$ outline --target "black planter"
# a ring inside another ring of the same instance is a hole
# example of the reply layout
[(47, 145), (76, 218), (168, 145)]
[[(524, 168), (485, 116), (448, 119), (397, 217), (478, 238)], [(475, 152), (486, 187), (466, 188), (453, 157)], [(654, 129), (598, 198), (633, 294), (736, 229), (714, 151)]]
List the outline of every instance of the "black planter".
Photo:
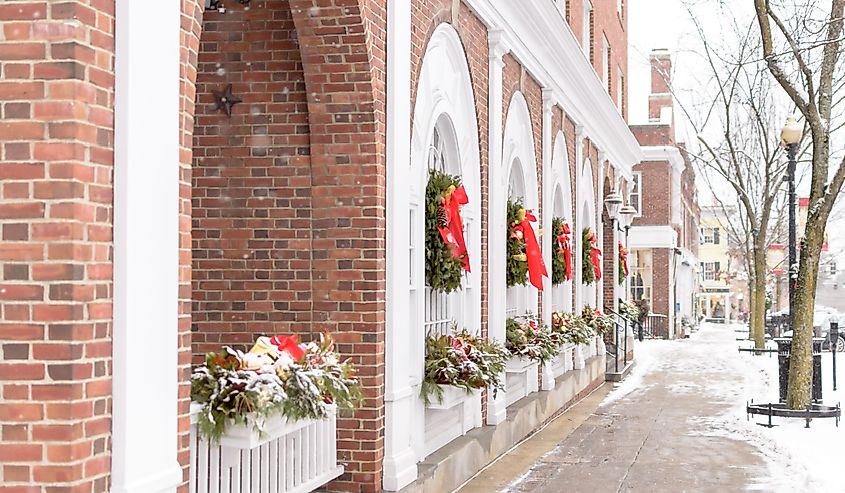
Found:
[[(787, 393), (789, 368), (789, 359), (791, 352), (792, 338), (775, 338), (774, 340), (778, 345), (779, 381), (779, 396), (781, 402), (785, 402)], [(822, 382), (821, 359), (822, 345), (825, 338), (813, 338), (813, 366), (812, 389), (812, 398), (814, 402), (822, 402)]]

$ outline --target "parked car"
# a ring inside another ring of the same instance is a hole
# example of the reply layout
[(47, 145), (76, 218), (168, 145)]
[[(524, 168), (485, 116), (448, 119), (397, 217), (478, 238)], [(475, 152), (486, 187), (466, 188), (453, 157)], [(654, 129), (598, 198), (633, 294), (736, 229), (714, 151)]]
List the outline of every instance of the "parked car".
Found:
[[(823, 347), (824, 350), (830, 350), (830, 344), (828, 335), (831, 321), (836, 321), (841, 329), (836, 344), (836, 351), (841, 352), (845, 351), (845, 314), (840, 313), (833, 309), (821, 306), (817, 306), (813, 316), (814, 336), (824, 338)], [(792, 337), (792, 330), (787, 330), (782, 332), (782, 337)], [(785, 318), (789, 318), (787, 309)]]

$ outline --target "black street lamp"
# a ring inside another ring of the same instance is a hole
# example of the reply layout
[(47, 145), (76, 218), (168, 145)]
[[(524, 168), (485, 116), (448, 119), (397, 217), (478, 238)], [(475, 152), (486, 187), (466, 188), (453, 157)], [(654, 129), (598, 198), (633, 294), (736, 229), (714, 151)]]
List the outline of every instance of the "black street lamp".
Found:
[[(621, 218), (621, 222), (624, 228), (625, 238), (624, 244), (625, 248), (628, 248), (628, 237), (630, 228), (631, 228), (634, 217), (637, 213), (636, 209), (630, 205), (625, 205), (620, 209), (619, 214)], [(625, 300), (628, 300), (630, 296), (630, 279), (626, 277), (625, 284), (625, 292), (624, 296)]]
[(788, 227), (788, 260), (789, 264), (787, 268), (789, 296), (789, 310), (790, 330), (794, 330), (795, 296), (798, 266), (797, 261), (797, 224), (796, 215), (797, 199), (795, 185), (796, 156), (803, 128), (797, 122), (793, 116), (787, 117), (786, 123), (781, 132), (781, 141), (787, 151), (788, 163), (786, 180), (788, 185), (789, 218)]

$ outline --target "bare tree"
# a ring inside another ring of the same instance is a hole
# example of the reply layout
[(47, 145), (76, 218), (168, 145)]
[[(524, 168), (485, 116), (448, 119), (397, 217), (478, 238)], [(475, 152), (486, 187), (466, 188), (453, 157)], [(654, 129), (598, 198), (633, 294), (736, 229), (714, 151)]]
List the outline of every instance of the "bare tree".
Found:
[(755, 0), (755, 11), (768, 70), (800, 112), (809, 131), (812, 150), (808, 215), (800, 255), (794, 311), (791, 315), (793, 326), (793, 337), (787, 396), (787, 405), (792, 409), (804, 409), (811, 403), (813, 314), (820, 256), (830, 213), (845, 180), (845, 160), (840, 159), (831, 166), (831, 116), (837, 93), (842, 90), (842, 68), (840, 64), (840, 52), (842, 41), (844, 0), (831, 0), (823, 5), (818, 2), (771, 2), (767, 0)]
[[(698, 34), (697, 44), (701, 47), (696, 54), (706, 68), (706, 77), (701, 86), (695, 88), (696, 97), (679, 98), (693, 103), (680, 105), (695, 134), (697, 152), (689, 153), (724, 213), (721, 221), (747, 274), (750, 294), (750, 332), (757, 348), (763, 348), (765, 344), (766, 285), (768, 270), (767, 255), (784, 201), (779, 193), (786, 168), (781, 162), (782, 150), (778, 144), (778, 130), (782, 115), (777, 112), (775, 87), (762, 60), (762, 46), (751, 17), (735, 15), (726, 4), (717, 5), (722, 12), (718, 36), (714, 36), (714, 26), (702, 26), (692, 4), (686, 6)], [(726, 205), (736, 208), (738, 214), (728, 214)]]

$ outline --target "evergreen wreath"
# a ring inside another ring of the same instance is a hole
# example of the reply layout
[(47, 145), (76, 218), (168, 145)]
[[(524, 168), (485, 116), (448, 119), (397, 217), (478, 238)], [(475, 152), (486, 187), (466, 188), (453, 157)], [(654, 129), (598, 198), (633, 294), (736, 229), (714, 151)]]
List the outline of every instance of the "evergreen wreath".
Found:
[(589, 238), (593, 235), (591, 228), (583, 228), (582, 235), (582, 285), (590, 285), (596, 283), (596, 277), (594, 267), (591, 260), (591, 249), (592, 245)]
[(552, 265), (552, 285), (558, 285), (566, 281), (565, 274), (566, 271), (564, 254), (562, 250), (558, 248), (557, 239), (559, 236), (563, 234), (563, 227), (565, 223), (564, 219), (560, 217), (554, 217), (552, 227), (552, 242), (553, 246)]
[(521, 200), (513, 201), (509, 199), (507, 205), (507, 254), (506, 256), (507, 286), (523, 285), (528, 282), (528, 267), (525, 242), (523, 238), (519, 238), (514, 235), (514, 224), (519, 221), (519, 213), (524, 207)]
[(438, 229), (447, 220), (445, 216), (446, 212), (442, 205), (444, 192), (451, 186), (460, 187), (460, 177), (447, 174), (431, 169), (426, 190), (426, 209), (425, 240), (426, 244), (425, 255), (425, 272), (427, 285), (437, 291), (448, 293), (461, 288), (463, 269), (460, 257), (453, 257), (451, 246), (444, 241)]

